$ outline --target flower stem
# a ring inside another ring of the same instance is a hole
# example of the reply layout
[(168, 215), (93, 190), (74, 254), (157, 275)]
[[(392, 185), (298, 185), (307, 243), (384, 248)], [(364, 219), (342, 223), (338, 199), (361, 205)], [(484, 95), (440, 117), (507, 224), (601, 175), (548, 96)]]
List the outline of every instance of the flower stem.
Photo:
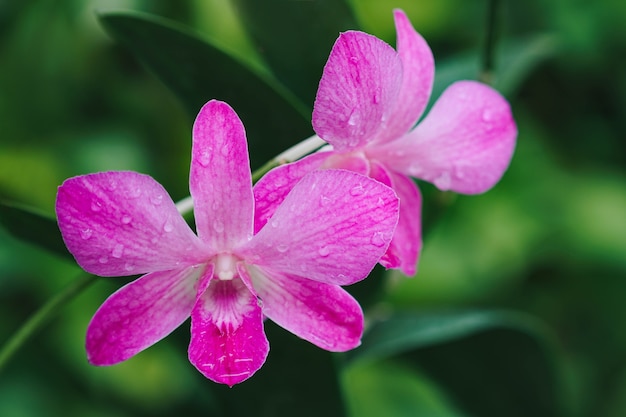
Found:
[(79, 279), (75, 280), (61, 292), (52, 298), (30, 317), (7, 341), (0, 349), (0, 373), (11, 357), (20, 349), (23, 345), (42, 328), (45, 323), (61, 310), (61, 308), (95, 281), (97, 277), (90, 275), (85, 275)]
[(498, 12), (500, 1), (498, 0), (488, 0), (487, 18), (486, 27), (487, 29), (486, 34), (481, 73), (479, 77), (482, 82), (489, 84), (493, 83), (494, 61), (494, 52), (496, 40), (496, 28)]

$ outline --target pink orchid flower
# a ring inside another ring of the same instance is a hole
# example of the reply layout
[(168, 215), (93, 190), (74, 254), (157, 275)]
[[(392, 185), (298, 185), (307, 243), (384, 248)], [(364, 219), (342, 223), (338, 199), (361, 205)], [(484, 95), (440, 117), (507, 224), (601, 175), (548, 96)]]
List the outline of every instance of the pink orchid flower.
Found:
[(423, 120), (414, 127), (426, 107), (432, 88), (434, 73), (433, 55), (426, 42), (414, 29), (404, 13), (397, 9), (394, 13), (397, 36), (397, 51), (381, 40), (364, 32), (350, 31), (341, 34), (334, 45), (322, 75), (314, 107), (312, 121), (315, 132), (332, 146), (332, 150), (315, 153), (296, 162), (276, 168), (263, 178), (255, 188), (256, 210), (255, 228), (261, 228), (291, 188), (308, 172), (322, 168), (344, 168), (364, 174), (392, 187), (400, 199), (400, 219), (392, 243), (380, 263), (387, 268), (398, 268), (410, 276), (415, 274), (418, 255), (421, 248), (421, 194), (411, 177), (433, 182), (439, 189), (471, 194), (485, 192), (497, 183), (508, 166), (515, 146), (517, 131), (508, 103), (498, 92), (486, 85), (472, 81), (456, 82), (446, 89)]
[(398, 217), (398, 200), (392, 189), (357, 173), (343, 170), (318, 171), (302, 178), (277, 209), (264, 228), (253, 234), (254, 200), (244, 127), (235, 112), (224, 102), (211, 101), (203, 107), (194, 123), (190, 189), (194, 203), (197, 235), (193, 233), (162, 186), (149, 176), (131, 172), (104, 172), (67, 179), (59, 189), (56, 206), (59, 226), (68, 249), (83, 269), (99, 276), (144, 275), (123, 287), (107, 299), (94, 315), (87, 329), (86, 346), (89, 361), (96, 365), (112, 365), (128, 359), (166, 336), (191, 316), (190, 362), (208, 379), (231, 386), (248, 378), (264, 364), (269, 348), (263, 328), (264, 316), (300, 337), (328, 351), (346, 351), (359, 345), (363, 329), (363, 314), (359, 305), (340, 285), (352, 284), (366, 277), (390, 244)]

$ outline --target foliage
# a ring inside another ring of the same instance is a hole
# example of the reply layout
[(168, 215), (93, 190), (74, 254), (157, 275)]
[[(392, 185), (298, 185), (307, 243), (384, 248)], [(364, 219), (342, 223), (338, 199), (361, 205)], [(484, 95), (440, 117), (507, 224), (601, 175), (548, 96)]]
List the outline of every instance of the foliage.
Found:
[[(493, 85), (510, 100), (521, 133), (510, 170), (496, 188), (481, 196), (455, 196), (423, 183), (425, 241), (417, 275), (410, 278), (376, 269), (376, 275), (351, 289), (364, 304), (369, 328), (360, 347), (347, 354), (332, 354), (316, 348), (268, 322), (265, 327), (272, 346), (267, 363), (252, 379), (231, 389), (207, 381), (186, 362), (187, 330), (182, 326), (173, 336), (125, 363), (106, 368), (94, 368), (85, 362), (84, 335), (89, 318), (105, 297), (127, 281), (103, 278), (69, 305), (0, 371), (0, 416), (212, 415), (447, 416), (618, 416), (626, 414), (626, 337), (619, 331), (625, 318), (626, 224), (625, 149), (626, 69), (626, 6), (617, 0), (583, 5), (573, 1), (533, 2), (500, 2)], [(136, 0), (125, 4), (130, 10), (106, 11), (99, 2), (36, 1), (0, 4), (0, 124), (3, 128), (0, 146), (0, 339), (3, 343), (41, 305), (81, 273), (61, 244), (52, 214), (56, 187), (67, 177), (100, 170), (123, 169), (150, 173), (177, 199), (187, 195), (191, 119), (210, 97), (230, 102), (246, 125), (254, 168), (312, 133), (309, 114), (323, 65), (339, 31), (362, 28), (394, 44), (391, 8), (402, 6), (434, 51), (437, 67), (433, 98), (454, 80), (480, 77), (487, 2), (381, 2), (372, 0), (291, 2), (274, 0), (263, 3), (245, 0), (178, 3)]]

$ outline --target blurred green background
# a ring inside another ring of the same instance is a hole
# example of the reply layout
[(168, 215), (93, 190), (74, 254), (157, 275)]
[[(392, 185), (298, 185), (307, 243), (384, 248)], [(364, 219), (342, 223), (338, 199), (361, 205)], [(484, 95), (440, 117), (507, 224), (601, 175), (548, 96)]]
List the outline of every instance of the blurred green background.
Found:
[[(554, 351), (556, 372), (562, 382), (567, 416), (626, 416), (626, 297), (626, 1), (530, 0), (525, 2), (501, 1), (497, 23), (496, 84), (510, 100), (519, 129), (518, 145), (509, 171), (495, 188), (482, 196), (455, 196), (423, 183), (426, 237), (417, 276), (409, 279), (390, 273), (384, 298), (372, 311), (372, 315), (394, 310), (420, 311), (456, 308), (499, 308), (530, 313), (546, 324)], [(67, 177), (102, 170), (134, 170), (150, 174), (165, 186), (176, 201), (186, 196), (192, 116), (171, 92), (126, 49), (114, 41), (99, 24), (95, 10), (135, 10), (163, 16), (189, 26), (263, 72), (263, 52), (248, 38), (234, 6), (225, 0), (175, 2), (162, 0), (106, 1), (0, 0), (0, 198), (27, 204), (52, 215), (57, 186)], [(87, 323), (101, 302), (124, 282), (102, 279), (69, 305), (14, 357), (0, 375), (0, 416), (85, 416), (212, 415), (213, 388), (186, 360), (187, 325), (165, 340), (125, 363), (109, 368), (94, 368), (85, 363), (84, 334)], [(477, 77), (485, 36), (487, 1), (447, 0), (351, 1), (360, 28), (396, 45), (391, 10), (400, 6), (432, 47), (440, 77), (453, 79), (456, 73)], [(351, 367), (341, 377), (352, 416), (394, 415), (465, 416), (447, 396), (445, 388), (394, 361)], [(39, 306), (82, 274), (78, 267), (12, 237), (0, 227), (0, 343), (7, 339)], [(264, 97), (251, 95), (248, 100), (263, 108)], [(321, 76), (322, 64), (309, 70)], [(333, 42), (320, 46), (329, 52)], [(251, 154), (264, 152), (251, 146)]]

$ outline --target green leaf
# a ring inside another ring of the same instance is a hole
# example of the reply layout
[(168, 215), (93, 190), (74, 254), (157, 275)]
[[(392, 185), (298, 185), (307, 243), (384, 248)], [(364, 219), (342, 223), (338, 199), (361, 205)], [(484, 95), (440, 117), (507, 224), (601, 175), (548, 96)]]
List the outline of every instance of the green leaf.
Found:
[[(549, 35), (536, 35), (522, 39), (514, 39), (503, 42), (497, 50), (495, 61), (495, 73), (493, 79), (493, 86), (505, 96), (510, 96), (514, 94), (523, 82), (541, 62), (555, 54), (558, 45), (554, 37)], [(437, 67), (431, 102), (437, 99), (448, 86), (457, 80), (477, 79), (480, 73), (480, 55), (476, 52), (458, 54), (445, 60), (440, 60), (436, 62)]]
[(455, 403), (458, 408), (472, 415), (487, 417), (558, 416), (563, 414), (562, 394), (550, 339), (544, 327), (526, 315), (516, 313), (496, 311), (472, 311), (429, 314), (399, 314), (373, 324), (368, 333), (364, 336), (362, 346), (349, 355), (349, 364), (391, 358), (423, 372), (439, 385)]
[(127, 48), (169, 88), (180, 100), (193, 118), (209, 99), (216, 99), (228, 102), (238, 114), (246, 127), (253, 170), (287, 148), (311, 135), (310, 111), (274, 79), (243, 62), (214, 42), (206, 40), (169, 20), (137, 13), (118, 12), (101, 14), (100, 20), (109, 33), (120, 43)]
[(35, 245), (73, 261), (74, 259), (67, 250), (62, 238), (55, 219), (40, 213), (34, 209), (21, 206), (17, 204), (4, 201), (0, 203), (0, 222), (8, 232), (16, 238)]
[(234, 4), (256, 46), (276, 77), (295, 93), (303, 102), (312, 107), (323, 68), (335, 41), (341, 31), (358, 29), (356, 20), (348, 3), (343, 0), (326, 0), (304, 1), (282, 0), (235, 0)]
[(231, 388), (209, 382), (221, 404), (225, 415), (246, 417), (244, 416), (266, 417), (298, 415), (298, 417), (345, 416), (345, 410), (333, 354), (300, 339), (270, 321), (266, 321), (265, 330), (270, 343), (270, 351), (267, 361), (259, 371), (248, 380)]
[(346, 398), (350, 411), (350, 415), (356, 417), (413, 417), (417, 416), (438, 417), (460, 417), (465, 416), (456, 410), (439, 387), (427, 378), (414, 370), (390, 360), (371, 363), (363, 363), (347, 368), (342, 376)]

